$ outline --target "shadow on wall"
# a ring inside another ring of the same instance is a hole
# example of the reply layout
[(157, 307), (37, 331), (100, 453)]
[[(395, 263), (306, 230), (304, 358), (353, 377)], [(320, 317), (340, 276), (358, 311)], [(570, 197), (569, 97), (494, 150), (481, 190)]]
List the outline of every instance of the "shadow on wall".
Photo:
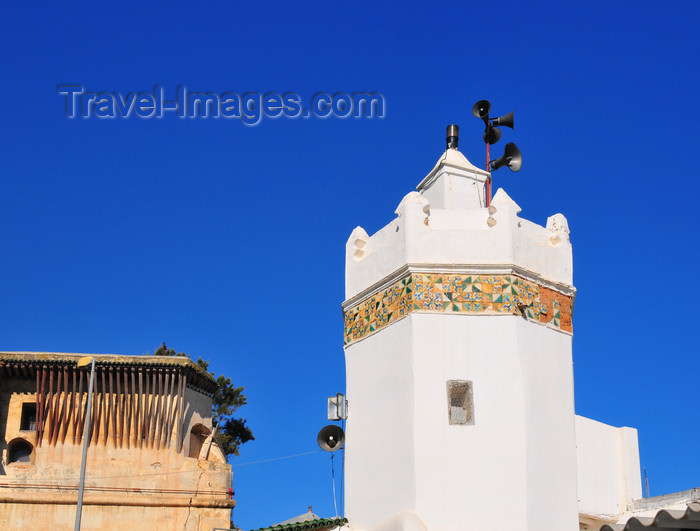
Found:
[(183, 418), (182, 435), (182, 451), (185, 456), (187, 456), (188, 448), (188, 444), (190, 433), (189, 427), (192, 420), (193, 414), (192, 408), (190, 404), (186, 402), (184, 414)]
[(4, 458), (6, 457), (8, 445), (6, 439), (6, 426), (9, 413), (9, 403), (10, 395), (6, 393), (6, 397), (3, 397), (0, 389), (0, 456), (3, 456), (0, 460), (0, 475), (6, 475), (6, 472), (4, 464)]

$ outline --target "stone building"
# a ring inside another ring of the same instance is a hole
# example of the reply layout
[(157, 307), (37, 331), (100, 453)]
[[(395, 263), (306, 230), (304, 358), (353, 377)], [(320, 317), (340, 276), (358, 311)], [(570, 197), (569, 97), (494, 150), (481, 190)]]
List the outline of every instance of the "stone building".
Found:
[(74, 529), (83, 438), (89, 438), (81, 529), (107, 529), (114, 530), (159, 529), (209, 530), (229, 527), (231, 509), (235, 504), (230, 492), (232, 472), (223, 454), (212, 438), (212, 396), (217, 387), (214, 379), (189, 359), (182, 357), (94, 355), (96, 362), (90, 426), (85, 423), (90, 369), (77, 369), (78, 354), (0, 352), (0, 520), (6, 529), (21, 530), (48, 526), (54, 530)]

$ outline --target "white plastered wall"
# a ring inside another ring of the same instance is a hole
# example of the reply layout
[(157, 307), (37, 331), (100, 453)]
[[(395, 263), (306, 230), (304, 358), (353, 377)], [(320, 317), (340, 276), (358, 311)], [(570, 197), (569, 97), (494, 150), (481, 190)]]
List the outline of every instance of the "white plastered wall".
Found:
[[(570, 334), (510, 314), (488, 315), (415, 312), (346, 347), (348, 412), (346, 455), (346, 514), (353, 529), (404, 529), (405, 522), (419, 522), (430, 530), (471, 529), (481, 531), (565, 531), (578, 529), (577, 471)], [(371, 237), (359, 226), (346, 242), (346, 309), (410, 271), (470, 271), (486, 274), (521, 274), (569, 294), (576, 293), (572, 285), (572, 257), (566, 220), (560, 213), (548, 219), (546, 228), (518, 217), (521, 208), (501, 190), (494, 197), (491, 210), (483, 207), (482, 198), (465, 185), (462, 202), (453, 201), (453, 188), (460, 185), (455, 177), (475, 171), (462, 155), (463, 171), (439, 162), (417, 191), (406, 195), (396, 210), (397, 218)], [(456, 379), (473, 381), (475, 425), (448, 425), (446, 381)]]
[[(470, 318), (462, 315), (413, 314), (409, 317), (414, 327), (414, 349), (412, 355), (415, 366), (416, 396), (416, 422), (414, 428), (416, 469), (417, 513), (430, 530), (474, 529), (505, 530), (524, 529), (527, 518), (526, 492), (527, 488), (524, 408), (522, 401), (522, 376), (515, 335), (515, 320), (507, 317)], [(473, 388), (474, 425), (449, 425), (446, 380), (471, 380)], [(503, 509), (503, 502), (508, 497), (508, 518), (495, 518)], [(517, 492), (516, 496), (504, 495), (506, 484), (508, 492)]]
[(345, 459), (345, 508), (353, 529), (370, 529), (392, 515), (415, 507), (415, 475), (413, 433), (414, 403), (413, 367), (410, 362), (412, 338), (409, 319), (404, 319), (387, 328), (382, 334), (376, 334), (351, 346), (346, 352), (347, 395), (348, 399), (347, 440)]
[[(572, 368), (570, 354), (571, 336), (510, 316), (476, 316), (414, 313), (379, 333), (346, 348), (349, 409), (346, 457), (346, 511), (353, 528), (369, 530), (402, 511), (413, 510), (430, 530), (486, 529), (490, 531), (539, 530), (575, 530), (578, 526)], [(473, 381), (474, 425), (449, 425), (446, 382), (455, 379)], [(507, 502), (508, 518), (498, 518)]]
[(579, 511), (582, 515), (605, 521), (616, 521), (627, 509), (630, 501), (642, 498), (641, 473), (640, 469), (637, 430), (629, 427), (616, 428), (581, 416), (576, 416), (576, 440), (577, 446)]

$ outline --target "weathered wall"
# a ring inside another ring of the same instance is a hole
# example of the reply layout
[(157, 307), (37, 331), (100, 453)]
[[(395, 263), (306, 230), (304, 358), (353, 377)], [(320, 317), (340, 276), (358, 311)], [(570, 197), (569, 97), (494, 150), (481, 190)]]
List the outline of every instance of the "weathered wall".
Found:
[(185, 435), (183, 455), (189, 455), (191, 438), (189, 434), (193, 427), (200, 424), (211, 430), (212, 426), (211, 411), (211, 398), (193, 389), (187, 388), (185, 392), (185, 402), (187, 406), (185, 410), (184, 421), (184, 430)]
[(23, 402), (36, 403), (35, 385), (30, 380), (16, 379), (4, 379), (0, 385), (0, 478), (2, 478), (3, 470), (7, 457), (7, 446), (9, 442), (18, 437), (24, 438), (34, 446), (36, 445), (35, 431), (21, 431), (20, 426), (22, 406)]
[[(214, 527), (228, 527), (233, 500), (228, 499), (227, 492), (231, 485), (231, 467), (222, 460), (220, 452), (211, 452), (209, 461), (187, 457), (187, 445), (180, 454), (175, 443), (176, 429), (173, 425), (170, 445), (160, 449), (147, 438), (142, 440), (139, 448), (135, 437), (129, 442), (102, 433), (91, 442), (87, 455), (83, 529), (175, 529), (210, 530)], [(22, 402), (36, 403), (36, 383), (31, 379), (3, 378), (0, 394), (0, 523), (12, 523), (7, 529), (19, 530), (32, 529), (49, 524), (51, 529), (73, 529), (83, 443), (78, 436), (73, 443), (70, 423), (51, 444), (46, 437), (38, 447), (35, 431), (20, 431)], [(189, 431), (196, 423), (211, 428), (211, 398), (189, 387), (185, 392), (184, 443), (189, 445)], [(20, 437), (34, 446), (32, 463), (8, 463), (8, 443)]]
[[(144, 529), (153, 530), (211, 531), (215, 527), (229, 527), (230, 508), (215, 509), (189, 506), (186, 499), (176, 506), (129, 506), (125, 503), (133, 503), (133, 496), (126, 497), (112, 494), (96, 496), (86, 494), (82, 513), (81, 530), (131, 531)], [(74, 529), (76, 506), (76, 496), (64, 497), (60, 494), (46, 491), (33, 493), (34, 499), (28, 503), (6, 503), (6, 496), (0, 496), (0, 521), (5, 529), (16, 531), (47, 529), (59, 531), (68, 531)]]

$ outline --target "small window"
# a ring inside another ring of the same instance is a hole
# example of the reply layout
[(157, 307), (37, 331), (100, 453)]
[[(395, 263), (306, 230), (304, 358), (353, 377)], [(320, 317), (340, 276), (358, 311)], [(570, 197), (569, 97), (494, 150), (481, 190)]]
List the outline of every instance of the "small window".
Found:
[(14, 462), (21, 463), (32, 463), (32, 458), (33, 448), (30, 443), (23, 439), (18, 439), (10, 443), (8, 450), (8, 462), (10, 463)]
[(25, 431), (35, 431), (36, 427), (36, 414), (37, 412), (36, 403), (22, 403), (22, 409), (20, 430)]
[(447, 383), (447, 390), (448, 412), (449, 424), (454, 425), (474, 425), (472, 382), (463, 380), (449, 380)]

